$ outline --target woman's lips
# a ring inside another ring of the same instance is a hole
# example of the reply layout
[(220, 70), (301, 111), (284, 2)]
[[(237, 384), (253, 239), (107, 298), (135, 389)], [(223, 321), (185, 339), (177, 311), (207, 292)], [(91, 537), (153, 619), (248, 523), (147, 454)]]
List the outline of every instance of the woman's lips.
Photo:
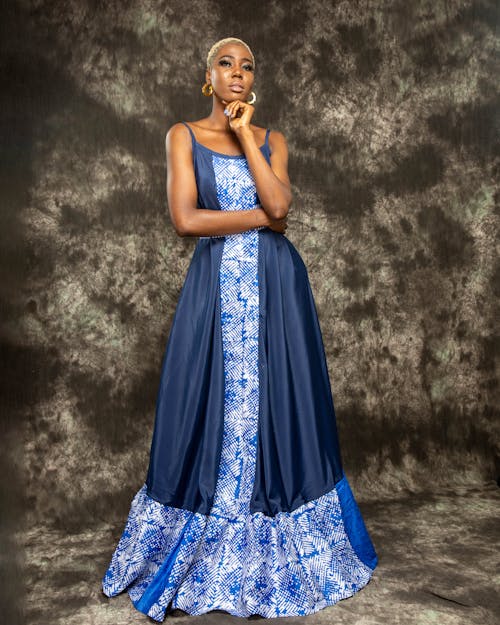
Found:
[(242, 86), (238, 85), (230, 85), (229, 87), (231, 91), (241, 93), (244, 89)]

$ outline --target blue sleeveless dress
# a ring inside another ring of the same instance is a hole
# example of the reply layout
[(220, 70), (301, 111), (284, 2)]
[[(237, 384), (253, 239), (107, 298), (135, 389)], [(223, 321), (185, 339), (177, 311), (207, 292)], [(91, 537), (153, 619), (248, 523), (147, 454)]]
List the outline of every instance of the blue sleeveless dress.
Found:
[[(126, 590), (135, 608), (157, 621), (163, 621), (167, 612), (175, 608), (196, 615), (219, 609), (244, 618), (256, 613), (267, 618), (310, 614), (351, 596), (368, 583), (379, 560), (342, 467), (335, 415), (322, 337), (306, 268), (295, 246), (282, 234), (265, 227), (225, 236), (198, 238), (173, 318), (162, 365), (148, 471), (145, 481), (133, 499), (125, 527), (101, 584), (108, 598)], [(245, 155), (226, 155), (199, 144), (190, 126), (183, 122), (191, 133), (194, 170), (198, 189), (198, 207), (216, 210), (246, 210), (261, 206)], [(269, 128), (260, 150), (270, 165)]]

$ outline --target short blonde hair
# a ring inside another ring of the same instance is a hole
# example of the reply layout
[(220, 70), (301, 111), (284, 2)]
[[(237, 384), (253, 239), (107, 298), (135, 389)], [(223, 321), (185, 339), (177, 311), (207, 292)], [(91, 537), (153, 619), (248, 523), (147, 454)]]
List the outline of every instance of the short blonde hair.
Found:
[(206, 69), (209, 70), (211, 69), (214, 59), (217, 53), (221, 47), (229, 43), (233, 43), (240, 44), (246, 47), (249, 53), (252, 60), (253, 65), (255, 68), (255, 63), (254, 56), (249, 46), (242, 40), (238, 38), (234, 37), (227, 37), (229, 38), (224, 38), (216, 42), (210, 49), (207, 56), (206, 63)]

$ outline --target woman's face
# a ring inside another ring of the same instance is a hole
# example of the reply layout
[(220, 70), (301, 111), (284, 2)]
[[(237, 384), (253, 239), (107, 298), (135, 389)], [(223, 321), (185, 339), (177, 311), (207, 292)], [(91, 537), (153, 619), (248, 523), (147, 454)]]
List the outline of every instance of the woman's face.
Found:
[(254, 67), (249, 53), (246, 47), (240, 44), (230, 43), (221, 47), (214, 58), (211, 71), (207, 70), (206, 75), (207, 82), (211, 82), (215, 93), (219, 98), (228, 101), (237, 100), (247, 100), (252, 89), (254, 81)]

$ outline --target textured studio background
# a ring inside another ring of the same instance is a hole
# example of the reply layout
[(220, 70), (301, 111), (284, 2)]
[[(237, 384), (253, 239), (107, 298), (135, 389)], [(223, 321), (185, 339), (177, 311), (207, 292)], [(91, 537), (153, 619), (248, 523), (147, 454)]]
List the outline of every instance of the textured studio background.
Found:
[[(360, 502), (440, 488), (489, 484), (498, 477), (500, 263), (498, 253), (499, 96), (498, 91), (499, 13), (494, 0), (285, 2), (161, 1), (18, 0), (2, 7), (2, 187), (1, 270), (3, 429), (0, 482), (7, 529), (19, 531), (19, 514), (24, 514), (26, 532), (36, 526), (71, 534), (102, 523), (114, 523), (114, 535), (102, 541), (103, 564), (121, 528), (133, 494), (145, 480), (162, 355), (196, 238), (178, 238), (170, 222), (165, 191), (165, 132), (176, 120), (197, 120), (210, 112), (210, 101), (201, 94), (207, 50), (218, 38), (234, 35), (247, 41), (256, 55), (255, 124), (282, 131), (288, 140), (290, 177), (294, 195), (287, 234), (308, 267), (324, 337), (345, 467)], [(15, 554), (17, 541), (12, 531), (6, 545)], [(4, 593), (14, 586), (15, 575), (6, 582)]]

